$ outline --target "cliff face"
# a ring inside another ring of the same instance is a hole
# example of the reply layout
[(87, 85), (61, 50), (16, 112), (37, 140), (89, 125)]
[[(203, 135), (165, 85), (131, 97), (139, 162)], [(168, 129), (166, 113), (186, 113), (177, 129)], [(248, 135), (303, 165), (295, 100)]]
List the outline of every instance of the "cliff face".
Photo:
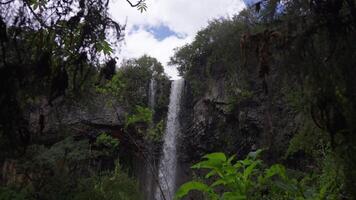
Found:
[[(179, 156), (181, 170), (179, 183), (182, 183), (191, 177), (191, 171), (190, 166), (198, 161), (205, 154), (213, 152), (224, 152), (231, 155), (236, 153), (239, 159), (243, 157), (249, 152), (258, 149), (266, 149), (264, 156), (264, 160), (268, 162), (282, 162), (281, 158), (285, 155), (290, 139), (297, 130), (297, 117), (285, 100), (285, 92), (283, 86), (285, 83), (282, 78), (278, 76), (278, 72), (275, 69), (268, 78), (268, 93), (264, 90), (262, 82), (258, 75), (258, 70), (251, 66), (247, 74), (235, 79), (233, 85), (231, 79), (223, 77), (217, 78), (212, 78), (206, 82), (204, 94), (198, 97), (192, 93), (191, 81), (198, 81), (193, 79), (187, 80), (185, 89), (181, 115), (182, 133), (180, 137)], [(241, 94), (234, 98), (231, 93), (232, 89)]]
[(38, 98), (39, 100), (32, 107), (29, 113), (29, 121), (32, 126), (31, 127), (32, 131), (35, 132), (41, 129), (40, 124), (40, 119), (42, 114), (43, 128), (42, 132), (55, 132), (62, 127), (76, 126), (86, 124), (100, 124), (110, 126), (116, 126), (123, 125), (124, 109), (109, 96), (101, 95), (89, 95), (78, 101), (74, 101), (68, 100), (59, 102), (53, 106), (49, 106), (45, 98)]

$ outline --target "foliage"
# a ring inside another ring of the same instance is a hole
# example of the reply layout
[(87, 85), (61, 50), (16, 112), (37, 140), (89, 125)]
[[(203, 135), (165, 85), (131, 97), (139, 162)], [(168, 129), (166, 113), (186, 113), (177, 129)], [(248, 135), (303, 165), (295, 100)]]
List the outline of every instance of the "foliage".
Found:
[[(30, 146), (24, 158), (17, 161), (11, 170), (15, 170), (16, 174), (9, 170), (7, 177), (16, 181), (8, 182), (14, 185), (14, 188), (10, 185), (0, 188), (1, 199), (59, 199), (112, 199), (138, 199), (137, 183), (124, 172), (120, 170), (119, 164), (116, 164), (116, 169), (112, 172), (110, 166), (102, 166), (100, 159), (112, 159), (116, 159), (117, 155), (112, 153), (117, 150), (119, 142), (107, 134), (101, 133), (96, 139), (91, 147), (88, 140), (76, 140), (72, 137), (66, 138), (48, 148), (44, 146), (34, 145)], [(101, 173), (102, 168), (107, 168), (107, 172)], [(90, 193), (94, 196), (91, 198)], [(101, 155), (107, 156), (105, 158)]]
[[(242, 66), (242, 61), (236, 58), (241, 54), (241, 51), (239, 45), (240, 38), (246, 27), (245, 21), (242, 17), (236, 16), (232, 20), (222, 19), (211, 21), (207, 27), (198, 32), (193, 42), (175, 50), (175, 54), (171, 59), (169, 64), (178, 66), (178, 71), (188, 82), (191, 85), (194, 98), (201, 97), (208, 88), (207, 85), (211, 79), (215, 80), (224, 79), (236, 84), (236, 73), (241, 77), (244, 73), (238, 66)], [(241, 85), (239, 87), (241, 88), (245, 85)], [(231, 86), (236, 88), (236, 85)]]
[(29, 196), (35, 196), (35, 198), (54, 199), (60, 198), (63, 199), (69, 199), (73, 198), (74, 191), (78, 181), (82, 175), (88, 173), (89, 168), (87, 163), (90, 163), (91, 157), (89, 150), (90, 148), (88, 140), (77, 141), (72, 137), (68, 137), (54, 144), (49, 148), (44, 147), (46, 146), (31, 145), (24, 160), (18, 166), (20, 174), (23, 173), (26, 177), (30, 177), (30, 184), (22, 186), (26, 188), (26, 194)]
[(326, 136), (324, 132), (323, 132), (312, 123), (312, 120), (309, 119), (302, 123), (304, 127), (301, 127), (299, 132), (291, 139), (289, 146), (286, 152), (286, 156), (288, 156), (299, 151), (302, 151), (313, 157), (317, 159), (322, 158), (324, 154), (325, 156), (325, 151), (330, 144), (328, 144), (329, 139)]
[[(321, 146), (330, 146), (331, 150), (341, 159), (337, 159), (347, 179), (344, 180), (348, 198), (354, 199), (356, 195), (355, 188), (356, 179), (355, 138), (356, 123), (355, 88), (355, 45), (349, 45), (355, 43), (356, 11), (356, 5), (354, 1), (343, 0), (339, 1), (310, 1), (275, 0), (271, 1), (258, 1), (231, 19), (214, 20), (207, 27), (199, 32), (192, 43), (176, 50), (175, 54), (171, 59), (171, 64), (179, 66), (179, 71), (185, 78), (192, 88), (194, 97), (197, 101), (208, 93), (210, 83), (223, 80), (229, 89), (228, 96), (232, 102), (230, 110), (238, 112), (239, 101), (235, 92), (236, 88), (253, 92), (265, 101), (261, 104), (270, 105), (273, 110), (279, 102), (288, 101), (288, 110), (297, 116), (295, 120), (298, 127), (298, 133), (291, 142), (288, 153), (296, 152), (302, 148), (318, 162), (319, 166), (315, 166), (314, 170), (320, 169), (320, 164), (325, 158), (320, 152)], [(277, 91), (283, 89), (283, 94)]]
[(96, 89), (99, 93), (106, 94), (110, 94), (116, 97), (117, 98), (119, 97), (120, 99), (120, 93), (123, 89), (124, 85), (123, 84), (122, 78), (123, 80), (123, 74), (119, 72), (115, 74), (110, 81), (103, 86), (97, 86)]
[[(8, 0), (0, 3), (0, 75), (0, 104), (2, 108), (0, 112), (0, 132), (9, 145), (7, 149), (13, 156), (22, 155), (30, 142), (31, 134), (29, 130), (29, 123), (24, 115), (28, 108), (32, 106), (32, 102), (40, 96), (46, 98), (49, 106), (53, 103), (65, 99), (62, 97), (79, 97), (78, 93), (86, 92), (92, 88), (102, 66), (112, 59), (116, 43), (123, 39), (124, 26), (114, 21), (109, 14), (109, 0), (50, 0), (46, 1), (38, 0)], [(139, 5), (144, 6), (144, 2)]]
[(251, 99), (253, 97), (253, 93), (250, 91), (246, 90), (242, 90), (238, 88), (235, 88), (235, 91), (234, 91), (230, 93), (228, 103), (229, 103), (228, 110), (231, 114), (239, 114), (236, 112), (238, 112), (240, 104), (247, 100)]
[(73, 199), (78, 200), (84, 200), (88, 199), (95, 200), (109, 200), (113, 199), (122, 200), (137, 200), (141, 199), (140, 194), (138, 191), (138, 186), (136, 182), (120, 169), (120, 167), (118, 164), (113, 172), (105, 172), (98, 176), (92, 177), (85, 179), (81, 180), (81, 184), (79, 186), (78, 190)]
[(163, 66), (154, 58), (145, 55), (137, 59), (133, 59), (124, 61), (118, 71), (111, 80), (102, 85), (97, 86), (97, 91), (101, 92), (101, 93), (113, 95), (121, 105), (125, 107), (129, 111), (127, 112), (132, 112), (136, 106), (147, 106), (148, 98), (148, 86), (151, 79), (153, 77), (157, 80), (163, 80), (166, 76), (164, 73)]
[(136, 106), (136, 108), (135, 112), (131, 115), (130, 115), (126, 118), (125, 125), (126, 128), (133, 125), (140, 123), (140, 124), (144, 124), (148, 125), (152, 123), (152, 111), (148, 108), (143, 107), (139, 106)]
[(146, 139), (150, 140), (148, 141), (152, 141), (156, 142), (161, 141), (164, 133), (165, 128), (164, 125), (164, 121), (162, 120), (156, 124), (154, 128), (149, 128), (148, 133), (147, 131)]
[(321, 189), (317, 190), (304, 184), (305, 180), (297, 181), (297, 179), (288, 177), (286, 170), (283, 165), (277, 164), (267, 167), (263, 163), (258, 157), (262, 150), (258, 150), (249, 154), (244, 160), (235, 160), (234, 156), (228, 158), (222, 153), (212, 153), (204, 156), (204, 160), (192, 166), (193, 169), (205, 169), (209, 170), (204, 177), (207, 183), (199, 181), (191, 181), (184, 184), (179, 188), (175, 196), (176, 199), (180, 199), (187, 195), (191, 191), (196, 190), (205, 194), (208, 199), (235, 199), (309, 199), (317, 199), (334, 198), (337, 193), (330, 187), (334, 182), (334, 180), (328, 180), (323, 184)]
[[(22, 155), (29, 144), (30, 135), (27, 118), (23, 115), (31, 105), (33, 101), (40, 96), (46, 98), (49, 106), (69, 98), (78, 98), (82, 94), (92, 91), (95, 82), (103, 77), (111, 77), (112, 75), (105, 74), (108, 70), (108, 63), (112, 63), (109, 68), (115, 68), (113, 56), (118, 44), (123, 40), (125, 25), (120, 24), (111, 18), (109, 11), (110, 0), (9, 0), (0, 2), (0, 86), (0, 104), (2, 108), (0, 112), (0, 132), (11, 148), (6, 148), (13, 156)], [(127, 0), (132, 7), (137, 7), (141, 12), (147, 9), (146, 1), (142, 0), (134, 4)]]
[(96, 139), (95, 144), (97, 146), (100, 148), (102, 148), (105, 154), (111, 156), (116, 152), (118, 151), (119, 143), (120, 142), (116, 139), (105, 133), (101, 133)]
[(17, 191), (9, 187), (0, 187), (0, 199), (5, 200), (25, 200), (27, 195), (22, 192)]
[(140, 134), (144, 134), (144, 139), (148, 140), (149, 141), (155, 141), (153, 142), (161, 141), (162, 137), (164, 133), (164, 121), (163, 119), (157, 123), (153, 123), (153, 113), (151, 109), (139, 106), (136, 106), (136, 109), (133, 114), (127, 116), (125, 123), (125, 127), (128, 131), (131, 128), (135, 128), (138, 133)]

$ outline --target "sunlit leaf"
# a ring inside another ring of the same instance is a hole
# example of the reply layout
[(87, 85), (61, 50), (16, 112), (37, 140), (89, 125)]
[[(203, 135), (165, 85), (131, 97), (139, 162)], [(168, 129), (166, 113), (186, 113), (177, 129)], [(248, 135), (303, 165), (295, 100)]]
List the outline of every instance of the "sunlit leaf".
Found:
[(210, 188), (210, 187), (203, 183), (195, 181), (191, 181), (184, 184), (179, 188), (175, 195), (175, 199), (179, 199), (182, 198), (187, 195), (190, 191), (195, 190), (200, 191), (204, 193), (208, 193), (212, 192)]
[(218, 152), (217, 153), (213, 153), (205, 155), (203, 158), (206, 158), (210, 160), (218, 160), (224, 162), (227, 160), (227, 159), (224, 153)]

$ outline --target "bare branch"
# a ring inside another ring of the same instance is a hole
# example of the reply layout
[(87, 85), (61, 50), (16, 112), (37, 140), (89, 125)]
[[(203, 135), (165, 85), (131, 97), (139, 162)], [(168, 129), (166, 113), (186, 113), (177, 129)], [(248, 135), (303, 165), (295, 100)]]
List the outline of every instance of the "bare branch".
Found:
[(50, 29), (50, 27), (45, 24), (42, 20), (34, 11), (29, 3), (25, 0), (23, 1), (24, 3), (29, 9), (39, 23), (44, 27), (48, 29)]
[(14, 2), (14, 0), (9, 0), (5, 2), (2, 2), (1, 0), (0, 4), (3, 5), (4, 5)]
[(140, 0), (135, 4), (131, 4), (133, 3), (129, 0), (125, 0), (130, 4), (131, 7), (136, 7), (141, 4), (144, 0)]

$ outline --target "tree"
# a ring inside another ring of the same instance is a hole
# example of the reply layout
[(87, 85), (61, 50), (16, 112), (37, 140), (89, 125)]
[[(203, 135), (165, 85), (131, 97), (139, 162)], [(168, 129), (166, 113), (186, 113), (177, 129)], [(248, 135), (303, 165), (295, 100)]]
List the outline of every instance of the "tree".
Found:
[[(356, 131), (355, 80), (356, 72), (355, 45), (350, 45), (355, 43), (356, 15), (356, 1), (348, 0), (336, 1), (332, 0), (316, 1), (298, 0), (294, 1), (290, 0), (285, 1), (275, 0), (267, 1), (263, 0), (257, 2), (250, 8), (242, 12), (231, 20), (213, 23), (205, 29), (199, 32), (192, 44), (188, 45), (177, 51), (171, 63), (180, 65), (181, 72), (195, 92), (194, 97), (201, 95), (202, 85), (219, 79), (212, 76), (219, 74), (230, 87), (232, 91), (242, 88), (248, 90), (253, 89), (256, 97), (263, 96), (266, 107), (274, 104), (274, 98), (283, 99), (283, 95), (275, 90), (285, 89), (288, 96), (292, 96), (294, 102), (298, 102), (299, 109), (293, 110), (304, 119), (299, 128), (306, 129), (311, 124), (328, 139), (325, 145), (330, 147), (339, 159), (338, 165), (342, 168), (346, 178), (344, 191), (351, 199), (356, 195), (354, 190), (356, 181), (356, 160), (354, 155), (356, 151)], [(266, 134), (274, 140), (270, 109), (265, 109), (269, 130)], [(312, 140), (312, 136), (301, 141), (306, 144), (306, 139)], [(274, 88), (274, 94), (268, 90)], [(220, 30), (217, 35), (214, 29)], [(220, 73), (210, 73), (216, 70)], [(262, 96), (259, 91), (263, 91)], [(316, 143), (321, 143), (317, 139)]]
[(128, 112), (134, 111), (137, 105), (140, 106), (147, 106), (148, 98), (148, 88), (151, 78), (159, 79), (166, 78), (162, 64), (154, 58), (145, 55), (137, 59), (131, 59), (124, 61), (114, 76), (111, 81), (104, 83), (104, 85), (98, 87), (99, 90), (114, 95), (117, 100), (128, 110)]
[[(24, 108), (28, 106), (40, 96), (46, 96), (49, 106), (57, 99), (70, 92), (75, 95), (79, 93), (94, 79), (103, 63), (112, 60), (113, 47), (115, 43), (119, 42), (123, 39), (125, 26), (114, 21), (110, 16), (108, 10), (110, 0), (2, 0), (0, 4), (0, 71), (1, 75), (0, 98), (1, 109), (0, 114), (0, 133), (9, 143), (13, 148), (25, 150), (31, 139), (31, 134), (28, 129), (28, 123), (24, 115)], [(133, 3), (127, 0), (130, 5), (142, 11), (147, 8), (144, 0)]]

